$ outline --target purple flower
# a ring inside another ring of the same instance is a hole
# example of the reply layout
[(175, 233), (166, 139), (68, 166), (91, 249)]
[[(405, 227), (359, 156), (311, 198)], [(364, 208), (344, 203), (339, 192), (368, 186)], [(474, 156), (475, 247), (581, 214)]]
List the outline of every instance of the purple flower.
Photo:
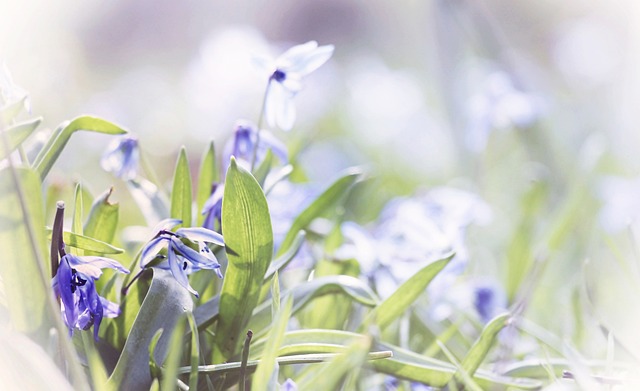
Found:
[(112, 318), (118, 316), (120, 312), (118, 305), (109, 301), (98, 295), (94, 282), (103, 274), (101, 269), (107, 267), (123, 273), (130, 272), (116, 261), (108, 258), (91, 256), (81, 257), (70, 254), (66, 254), (61, 258), (56, 275), (53, 280), (53, 288), (56, 296), (60, 298), (63, 318), (71, 333), (76, 329), (86, 330), (94, 325), (94, 337), (97, 341), (100, 325), (104, 316)]
[(135, 137), (127, 136), (115, 140), (110, 144), (101, 159), (101, 166), (105, 171), (113, 173), (115, 176), (124, 180), (131, 180), (136, 178), (139, 160), (138, 140)]
[(211, 230), (215, 230), (217, 226), (220, 230), (221, 226), (221, 220), (222, 200), (224, 192), (224, 183), (213, 183), (213, 189), (211, 195), (207, 200), (203, 206), (202, 214), (207, 216), (203, 222), (203, 227)]
[(270, 78), (264, 107), (266, 120), (270, 127), (278, 127), (283, 130), (291, 130), (296, 116), (292, 98), (301, 90), (303, 77), (309, 74), (321, 66), (332, 56), (334, 49), (333, 45), (318, 46), (317, 41), (311, 41), (291, 48), (269, 64)]
[[(221, 235), (211, 230), (201, 227), (181, 228), (174, 232), (169, 230), (182, 222), (176, 219), (167, 219), (160, 222), (155, 228), (156, 236), (146, 244), (141, 253), (140, 268), (154, 266), (170, 270), (177, 282), (198, 298), (198, 293), (190, 286), (187, 275), (201, 269), (215, 270), (216, 274), (221, 278), (220, 265), (215, 256), (206, 243), (211, 243), (224, 247), (224, 241)], [(168, 256), (160, 255), (161, 261), (152, 265), (152, 261), (158, 258), (158, 252), (166, 247)]]

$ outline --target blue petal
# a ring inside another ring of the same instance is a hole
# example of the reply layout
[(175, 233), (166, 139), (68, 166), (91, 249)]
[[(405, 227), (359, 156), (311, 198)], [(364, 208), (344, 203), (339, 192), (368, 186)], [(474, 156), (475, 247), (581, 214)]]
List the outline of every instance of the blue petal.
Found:
[(171, 272), (178, 283), (189, 291), (197, 297), (199, 297), (198, 293), (190, 286), (185, 270), (180, 265), (176, 255), (173, 251), (169, 250), (168, 255), (168, 262)]
[(224, 246), (224, 240), (222, 235), (214, 231), (201, 227), (192, 227), (190, 228), (181, 228), (176, 231), (177, 235), (185, 237), (190, 240), (195, 242), (200, 241), (216, 244), (220, 246)]
[(168, 218), (170, 219), (165, 219), (157, 223), (153, 230), (156, 233), (165, 230), (169, 230), (174, 227), (182, 223), (182, 220), (178, 219), (174, 219)]
[(167, 243), (163, 243), (169, 240), (169, 238), (165, 236), (158, 236), (150, 241), (143, 249), (141, 253), (140, 264), (141, 268), (143, 268), (150, 262), (155, 258), (159, 250)]
[(72, 285), (72, 271), (68, 261), (69, 253), (61, 259), (56, 276), (61, 300), (64, 307), (64, 319), (67, 326), (72, 329), (75, 325), (77, 320), (77, 309), (74, 300), (74, 294), (71, 289)]
[[(195, 264), (199, 267), (203, 269), (211, 269), (215, 268), (220, 267), (219, 263), (215, 262), (189, 247), (173, 236), (171, 239), (172, 248), (180, 252), (186, 259)], [(169, 254), (173, 253), (170, 249)], [(169, 262), (171, 265), (171, 260)]]

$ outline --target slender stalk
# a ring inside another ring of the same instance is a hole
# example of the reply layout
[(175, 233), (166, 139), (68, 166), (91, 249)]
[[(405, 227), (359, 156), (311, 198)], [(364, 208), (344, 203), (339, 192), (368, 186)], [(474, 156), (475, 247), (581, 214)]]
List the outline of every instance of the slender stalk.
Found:
[(65, 205), (64, 201), (58, 201), (56, 205), (57, 207), (52, 230), (52, 235), (50, 251), (51, 267), (51, 276), (52, 278), (56, 276), (59, 264), (60, 250), (64, 251), (63, 232), (64, 213)]
[(256, 140), (253, 151), (251, 162), (251, 171), (253, 172), (256, 163), (258, 147), (260, 142), (260, 138), (262, 125), (265, 113), (266, 102), (271, 84), (273, 78), (269, 78), (269, 80), (264, 94), (261, 108), (257, 123), (257, 129)]
[(253, 334), (252, 330), (248, 330), (246, 338), (244, 344), (242, 355), (241, 367), (240, 368), (239, 391), (245, 391), (246, 381), (245, 377), (246, 377), (247, 362), (248, 362), (250, 344)]

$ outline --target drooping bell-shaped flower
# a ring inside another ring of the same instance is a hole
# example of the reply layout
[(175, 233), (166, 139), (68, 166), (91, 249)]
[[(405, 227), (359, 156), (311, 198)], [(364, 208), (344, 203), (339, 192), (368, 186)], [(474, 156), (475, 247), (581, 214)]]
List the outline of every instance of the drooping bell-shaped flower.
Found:
[(224, 246), (223, 236), (216, 232), (202, 227), (179, 228), (175, 233), (169, 230), (182, 222), (176, 219), (165, 219), (155, 227), (156, 236), (146, 244), (141, 253), (140, 268), (150, 267), (161, 249), (167, 247), (167, 257), (161, 255), (162, 261), (152, 266), (170, 270), (177, 282), (198, 298), (198, 293), (190, 286), (187, 275), (201, 269), (215, 270), (218, 277), (223, 278), (220, 269), (220, 265), (215, 256), (209, 248), (206, 243), (215, 244), (219, 246)]
[(140, 157), (137, 138), (129, 136), (125, 136), (115, 140), (110, 144), (101, 159), (101, 165), (104, 170), (113, 174), (117, 177), (125, 180), (131, 180), (137, 177), (138, 166)]
[(53, 280), (53, 288), (56, 296), (60, 298), (64, 322), (72, 333), (74, 329), (86, 330), (94, 325), (94, 338), (97, 339), (101, 322), (104, 317), (112, 318), (118, 316), (120, 312), (119, 306), (98, 295), (94, 282), (101, 276), (103, 268), (110, 268), (123, 273), (130, 272), (116, 261), (108, 258), (91, 256), (80, 257), (70, 254), (66, 254), (61, 259), (55, 276)]

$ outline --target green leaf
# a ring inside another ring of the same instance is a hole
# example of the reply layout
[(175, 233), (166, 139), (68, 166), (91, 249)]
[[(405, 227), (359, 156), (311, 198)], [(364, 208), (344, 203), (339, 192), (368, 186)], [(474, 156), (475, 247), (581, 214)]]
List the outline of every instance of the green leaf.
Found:
[[(111, 203), (109, 200), (114, 188), (110, 188), (95, 199), (92, 205), (87, 219), (84, 225), (83, 229), (86, 236), (99, 240), (106, 243), (112, 243), (116, 232), (118, 221), (119, 205), (116, 203)], [(97, 255), (97, 253), (87, 253), (87, 255)]]
[(128, 132), (117, 125), (100, 118), (89, 116), (80, 116), (68, 122), (61, 124), (53, 133), (50, 139), (37, 156), (33, 164), (34, 168), (40, 176), (41, 180), (45, 178), (55, 162), (57, 160), (73, 133), (77, 131), (83, 130), (113, 135), (124, 134)]
[[(66, 245), (76, 248), (90, 251), (101, 254), (120, 254), (124, 252), (124, 250), (99, 240), (86, 236), (73, 233), (65, 230), (63, 234), (63, 239)], [(49, 239), (51, 238), (51, 228), (46, 227), (46, 231)]]
[(155, 333), (160, 329), (164, 331), (157, 344), (155, 351), (155, 361), (161, 364), (164, 363), (169, 349), (172, 332), (179, 319), (194, 308), (191, 296), (187, 290), (180, 285), (169, 271), (158, 269), (153, 269), (153, 280), (124, 346), (123, 351), (109, 380), (115, 386), (119, 389), (148, 389), (151, 385), (152, 381), (149, 371), (149, 346)]
[(176, 165), (171, 196), (171, 202), (170, 217), (182, 220), (181, 226), (186, 227), (191, 227), (192, 215), (192, 191), (191, 176), (185, 148), (182, 146)]
[[(15, 168), (15, 178), (10, 167), (0, 170), (0, 246), (5, 249), (0, 266), (0, 275), (4, 283), (4, 292), (12, 326), (15, 330), (36, 336), (37, 342), (44, 343), (48, 335), (48, 331), (53, 325), (48, 316), (47, 297), (50, 287), (51, 272), (48, 261), (43, 258), (46, 253), (46, 237), (44, 233), (44, 212), (40, 180), (34, 171), (24, 168)], [(13, 180), (18, 179), (18, 186)]]
[[(72, 220), (72, 231), (74, 234), (83, 235), (83, 227), (82, 223), (83, 217), (83, 205), (82, 188), (81, 183), (78, 182), (76, 185), (74, 195), (74, 204)], [(72, 249), (76, 255), (83, 256), (83, 250), (79, 249)]]
[(360, 179), (362, 174), (356, 170), (351, 170), (345, 175), (338, 179), (304, 210), (296, 218), (293, 222), (278, 251), (278, 256), (287, 252), (294, 241), (300, 230), (306, 230), (313, 221), (317, 218), (333, 212), (339, 206), (344, 202), (348, 193), (354, 184)]
[[(511, 313), (505, 313), (495, 317), (486, 325), (481, 334), (469, 351), (461, 363), (462, 368), (470, 375), (473, 375), (485, 358), (491, 348), (494, 344), (495, 339), (500, 331), (509, 324), (511, 317)], [(463, 378), (458, 374), (456, 374), (457, 381), (461, 382)]]
[(306, 234), (304, 231), (300, 231), (291, 245), (288, 250), (279, 256), (271, 262), (266, 273), (260, 295), (260, 302), (267, 296), (269, 288), (268, 282), (270, 281), (276, 272), (278, 272), (288, 265), (295, 256), (304, 242)]
[(215, 149), (213, 141), (209, 143), (208, 148), (203, 155), (199, 171), (197, 195), (196, 194), (197, 216), (197, 225), (201, 227), (206, 216), (201, 213), (205, 203), (211, 195), (213, 184), (219, 182), (219, 176), (218, 167), (216, 159)]
[(4, 147), (0, 149), (0, 159), (4, 159), (9, 153), (13, 151), (27, 139), (39, 125), (43, 119), (40, 117), (34, 119), (28, 120), (14, 125), (10, 127), (5, 130), (9, 145), (9, 150), (7, 154), (7, 152)]
[(222, 209), (222, 232), (225, 239), (225, 249), (228, 259), (228, 264), (220, 296), (220, 315), (217, 325), (214, 352), (214, 363), (223, 362), (238, 352), (240, 345), (240, 335), (243, 334), (259, 298), (260, 289), (273, 254), (273, 237), (268, 206), (263, 192), (256, 180), (249, 172), (238, 165), (233, 157), (226, 178)]
[(267, 389), (268, 382), (273, 376), (273, 372), (276, 366), (276, 360), (278, 351), (282, 343), (284, 335), (291, 313), (293, 300), (291, 296), (287, 296), (285, 303), (281, 310), (275, 316), (272, 326), (268, 335), (266, 344), (259, 364), (253, 377), (252, 387), (257, 390)]
[(200, 348), (198, 331), (196, 322), (192, 312), (188, 313), (188, 318), (191, 334), (191, 350), (190, 354), (191, 370), (189, 378), (189, 388), (196, 391), (198, 383), (198, 367), (200, 355)]
[(377, 325), (380, 329), (384, 329), (407, 310), (426, 288), (433, 279), (449, 262), (453, 258), (454, 254), (447, 256), (447, 257), (431, 263), (420, 270), (395, 290), (393, 294), (371, 311), (360, 327), (360, 331), (366, 330), (367, 327), (373, 323)]

